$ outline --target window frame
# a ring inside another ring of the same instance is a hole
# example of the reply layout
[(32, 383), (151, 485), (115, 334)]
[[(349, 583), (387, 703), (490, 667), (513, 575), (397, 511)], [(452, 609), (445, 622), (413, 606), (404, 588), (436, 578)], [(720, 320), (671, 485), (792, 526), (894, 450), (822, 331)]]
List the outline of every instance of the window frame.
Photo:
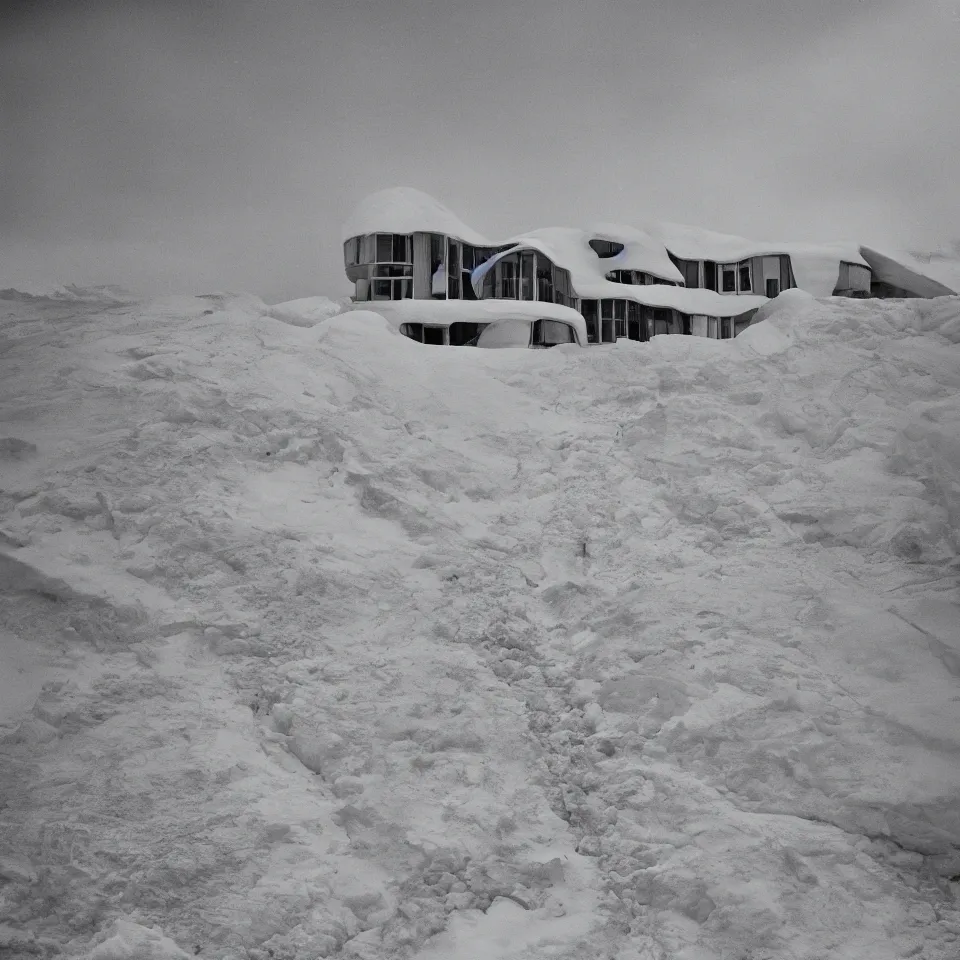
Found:
[[(577, 342), (575, 330), (572, 325), (563, 321), (550, 318), (537, 318), (531, 325), (531, 331), (529, 345), (533, 347), (548, 347)], [(551, 329), (562, 326), (567, 335), (567, 339), (545, 342), (543, 332), (548, 323)]]
[[(738, 272), (738, 264), (734, 263), (732, 264), (718, 264), (720, 273), (719, 292), (724, 295), (737, 294)], [(727, 278), (729, 275), (732, 279), (732, 285), (730, 289), (727, 289)]]

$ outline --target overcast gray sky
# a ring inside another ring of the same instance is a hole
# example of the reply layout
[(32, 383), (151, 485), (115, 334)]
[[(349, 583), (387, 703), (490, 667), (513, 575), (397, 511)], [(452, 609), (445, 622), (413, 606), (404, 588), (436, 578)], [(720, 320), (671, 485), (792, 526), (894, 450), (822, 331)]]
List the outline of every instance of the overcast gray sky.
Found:
[(117, 282), (148, 293), (246, 289), (273, 300), (350, 290), (342, 271), (339, 225), (357, 199), (381, 187), (410, 184), (433, 195), (494, 239), (534, 226), (665, 218), (765, 239), (851, 239), (927, 248), (960, 235), (960, 0), (313, 0), (125, 0), (121, 2), (6, 0), (0, 12), (0, 286), (16, 281)]

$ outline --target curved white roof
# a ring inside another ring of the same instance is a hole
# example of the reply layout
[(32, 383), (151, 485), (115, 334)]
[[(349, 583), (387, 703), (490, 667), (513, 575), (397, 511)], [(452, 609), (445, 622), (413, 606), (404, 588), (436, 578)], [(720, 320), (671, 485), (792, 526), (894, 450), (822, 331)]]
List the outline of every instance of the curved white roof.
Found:
[(413, 187), (394, 187), (373, 193), (359, 202), (343, 225), (342, 240), (378, 232), (404, 234), (411, 234), (415, 232), (433, 232), (456, 238), (478, 246), (492, 246), (491, 242), (467, 225), (449, 209), (429, 195)]
[(590, 299), (625, 299), (649, 306), (676, 309), (688, 314), (701, 314), (720, 317), (737, 316), (766, 302), (767, 297), (742, 295), (737, 296), (723, 295), (710, 290), (674, 286), (666, 284), (639, 285), (618, 283), (607, 280), (605, 274), (617, 258), (600, 259), (588, 245), (592, 233), (572, 228), (547, 228), (531, 232), (515, 240), (515, 245), (489, 259), (471, 274), (475, 289), (486, 273), (503, 257), (523, 249), (532, 249), (544, 253), (556, 264), (569, 270), (573, 287), (579, 297)]
[(729, 263), (757, 256), (786, 254), (790, 256), (795, 278), (798, 286), (815, 296), (830, 296), (835, 288), (839, 275), (839, 265), (841, 261), (869, 267), (856, 243), (843, 241), (819, 243), (788, 241), (758, 241), (687, 225), (662, 222), (648, 225), (649, 232), (660, 239), (666, 248), (678, 258), (696, 260), (711, 260), (720, 263)]
[(606, 239), (624, 244), (624, 250), (615, 256), (603, 260), (607, 270), (622, 269), (643, 271), (659, 278), (681, 283), (684, 278), (669, 257), (663, 244), (647, 232), (627, 225), (604, 223), (596, 223), (588, 228), (589, 239)]

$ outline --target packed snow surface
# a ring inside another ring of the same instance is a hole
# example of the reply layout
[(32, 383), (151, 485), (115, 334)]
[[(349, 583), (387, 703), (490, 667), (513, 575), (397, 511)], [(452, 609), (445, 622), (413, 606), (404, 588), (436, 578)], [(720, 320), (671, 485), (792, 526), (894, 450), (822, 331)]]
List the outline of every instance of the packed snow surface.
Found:
[(0, 956), (12, 958), (244, 958), (720, 960), (955, 960), (960, 954), (960, 647), (957, 549), (960, 524), (960, 300), (825, 303), (791, 290), (765, 309), (767, 317), (731, 342), (678, 336), (585, 349), (494, 351), (421, 347), (369, 312), (340, 314), (308, 327), (286, 322), (255, 297), (180, 297), (132, 304), (92, 298), (0, 299), (0, 586)]

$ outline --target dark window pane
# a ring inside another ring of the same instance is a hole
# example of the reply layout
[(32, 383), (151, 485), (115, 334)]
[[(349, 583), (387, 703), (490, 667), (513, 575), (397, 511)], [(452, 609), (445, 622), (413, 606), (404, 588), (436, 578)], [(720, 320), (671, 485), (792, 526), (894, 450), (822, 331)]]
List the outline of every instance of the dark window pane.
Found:
[(752, 290), (751, 276), (751, 265), (748, 263), (744, 263), (739, 266), (740, 291), (743, 292)]
[(574, 342), (573, 329), (568, 325), (560, 321), (542, 319), (535, 321), (532, 339), (533, 344), (548, 346), (564, 343)]
[(393, 237), (389, 234), (378, 234), (376, 240), (376, 261), (379, 263), (390, 263), (393, 259)]
[(601, 301), (601, 315), (602, 319), (613, 319), (613, 301), (608, 299)]
[(588, 342), (593, 343), (597, 342), (598, 338), (597, 313), (597, 300), (582, 300), (580, 304), (580, 312), (584, 317), (587, 330), (587, 336)]
[(399, 263), (406, 263), (411, 261), (408, 255), (408, 250), (409, 238), (402, 235), (396, 235), (393, 239), (393, 261)]
[(774, 298), (778, 296), (780, 291), (779, 290), (780, 284), (778, 279), (768, 279), (766, 282), (766, 296), (769, 298)]
[(736, 292), (736, 273), (733, 267), (724, 266), (722, 269), (722, 292)]
[(717, 266), (715, 262), (709, 261), (704, 261), (704, 288), (717, 291)]
[(414, 323), (405, 323), (400, 326), (400, 331), (403, 335), (419, 342), (422, 342), (423, 336), (423, 328), (422, 324)]
[(373, 295), (373, 300), (387, 300), (391, 299), (392, 288), (390, 280), (375, 279), (372, 283)]
[(622, 300), (616, 300), (614, 303), (614, 315), (617, 320), (621, 320), (625, 318), (626, 312), (626, 302)]
[(600, 258), (610, 258), (620, 253), (624, 249), (624, 245), (620, 243), (607, 240), (597, 239), (593, 239), (589, 241), (589, 245)]
[(437, 327), (433, 327), (423, 326), (423, 343), (435, 345), (443, 345), (444, 341), (444, 332), (443, 328)]
[(480, 324), (473, 322), (461, 322), (452, 323), (449, 328), (449, 341), (451, 345), (458, 346), (463, 345), (476, 337), (480, 331)]
[(640, 313), (639, 304), (630, 300), (627, 305), (628, 309), (628, 320), (632, 322), (639, 322)]

